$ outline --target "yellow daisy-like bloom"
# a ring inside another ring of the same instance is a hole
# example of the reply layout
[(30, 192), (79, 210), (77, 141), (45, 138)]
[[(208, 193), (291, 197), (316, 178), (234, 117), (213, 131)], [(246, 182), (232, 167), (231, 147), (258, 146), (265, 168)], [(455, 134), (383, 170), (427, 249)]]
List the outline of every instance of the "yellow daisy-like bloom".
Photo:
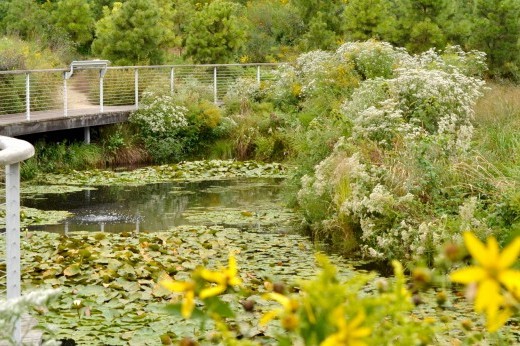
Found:
[(371, 331), (369, 327), (360, 327), (366, 318), (364, 311), (360, 311), (356, 317), (349, 322), (345, 321), (343, 307), (339, 306), (333, 313), (334, 323), (338, 328), (338, 332), (327, 337), (319, 346), (364, 346), (368, 345), (361, 339), (363, 339), (370, 335)]
[(520, 237), (518, 237), (500, 253), (498, 243), (494, 237), (488, 238), (486, 245), (470, 232), (464, 232), (464, 241), (469, 252), (478, 264), (457, 270), (450, 275), (451, 281), (466, 284), (477, 283), (477, 292), (475, 302), (475, 310), (478, 312), (484, 312), (487, 317), (487, 329), (492, 332), (498, 330), (507, 320), (511, 314), (508, 309), (499, 310), (506, 303), (501, 293), (501, 285), (514, 294), (520, 287), (520, 271), (516, 270), (510, 268), (516, 261), (520, 252)]
[(184, 318), (189, 318), (191, 315), (195, 306), (195, 282), (181, 282), (170, 280), (163, 280), (159, 282), (160, 285), (173, 292), (184, 293), (184, 297), (181, 308), (181, 313)]
[(237, 276), (238, 273), (236, 260), (234, 256), (230, 254), (228, 267), (220, 271), (211, 271), (207, 269), (202, 269), (200, 273), (201, 277), (210, 282), (218, 284), (217, 285), (209, 288), (204, 289), (200, 292), (199, 297), (203, 299), (214, 296), (216, 296), (226, 291), (229, 286), (239, 286), (243, 283), (239, 276)]
[(291, 330), (296, 328), (298, 323), (298, 319), (295, 314), (299, 306), (299, 302), (295, 300), (278, 293), (272, 292), (264, 295), (264, 299), (273, 300), (281, 304), (282, 308), (275, 309), (266, 313), (262, 317), (259, 321), (260, 325), (264, 325), (273, 319), (279, 317), (284, 316), (283, 327), (287, 329)]

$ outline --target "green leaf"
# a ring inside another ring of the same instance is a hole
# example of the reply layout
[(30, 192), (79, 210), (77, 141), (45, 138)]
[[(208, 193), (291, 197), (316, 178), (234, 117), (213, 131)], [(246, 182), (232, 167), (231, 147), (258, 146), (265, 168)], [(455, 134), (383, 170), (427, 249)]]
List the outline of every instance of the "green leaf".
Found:
[(64, 269), (63, 274), (66, 276), (74, 276), (80, 273), (81, 272), (80, 265), (78, 264), (73, 264)]

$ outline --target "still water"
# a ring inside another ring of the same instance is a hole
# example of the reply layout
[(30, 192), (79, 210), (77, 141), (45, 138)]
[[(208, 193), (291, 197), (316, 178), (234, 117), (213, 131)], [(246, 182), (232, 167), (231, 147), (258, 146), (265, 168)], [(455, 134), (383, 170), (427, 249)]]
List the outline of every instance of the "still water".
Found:
[(278, 216), (272, 214), (284, 210), (280, 194), (281, 179), (269, 178), (242, 178), (238, 179), (191, 182), (162, 183), (139, 186), (104, 186), (91, 190), (59, 194), (41, 194), (29, 196), (22, 196), (22, 206), (45, 210), (65, 210), (74, 214), (58, 225), (30, 226), (30, 230), (41, 230), (53, 232), (92, 231), (120, 232), (127, 231), (153, 231), (166, 230), (177, 225), (218, 225), (239, 227), (264, 226), (268, 224), (267, 219), (275, 223)]

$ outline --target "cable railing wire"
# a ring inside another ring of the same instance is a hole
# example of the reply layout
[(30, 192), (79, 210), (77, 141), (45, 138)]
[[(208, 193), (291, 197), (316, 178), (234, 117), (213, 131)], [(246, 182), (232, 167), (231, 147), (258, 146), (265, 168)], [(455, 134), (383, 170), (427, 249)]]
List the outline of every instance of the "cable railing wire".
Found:
[(274, 70), (280, 64), (210, 64), (208, 65), (188, 65), (89, 67), (76, 66), (73, 72), (65, 69), (14, 71), (0, 71), (0, 120), (10, 115), (9, 119), (30, 120), (32, 115), (41, 112), (50, 112), (59, 116), (64, 116), (100, 113), (115, 110), (114, 107), (124, 106), (137, 108), (145, 92), (180, 93), (190, 88), (195, 88), (201, 92), (202, 97), (206, 97), (216, 103), (222, 102), (229, 88), (240, 78), (255, 79), (258, 83), (272, 79)]

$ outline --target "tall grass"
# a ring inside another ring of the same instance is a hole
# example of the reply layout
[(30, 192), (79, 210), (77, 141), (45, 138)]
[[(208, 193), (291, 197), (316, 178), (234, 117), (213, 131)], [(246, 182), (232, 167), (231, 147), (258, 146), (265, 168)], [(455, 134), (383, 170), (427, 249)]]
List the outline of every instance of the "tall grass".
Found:
[(481, 153), (484, 158), (497, 167), (506, 175), (516, 180), (520, 180), (520, 86), (509, 84), (490, 84), (489, 88), (475, 107), (475, 122), (476, 130), (474, 138), (476, 149)]

